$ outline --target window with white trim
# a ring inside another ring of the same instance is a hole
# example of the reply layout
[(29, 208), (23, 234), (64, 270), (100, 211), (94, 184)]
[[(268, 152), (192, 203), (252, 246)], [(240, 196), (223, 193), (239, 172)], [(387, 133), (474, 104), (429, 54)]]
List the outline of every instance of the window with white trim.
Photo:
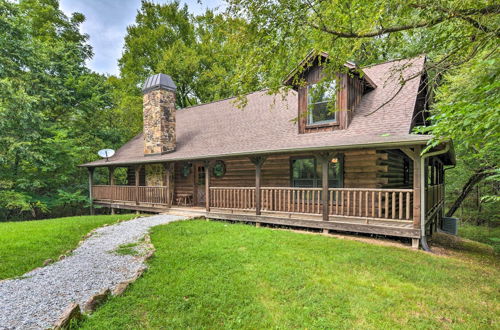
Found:
[(336, 122), (336, 95), (337, 89), (335, 80), (329, 81), (322, 82), (308, 86), (308, 108), (307, 125), (334, 123)]

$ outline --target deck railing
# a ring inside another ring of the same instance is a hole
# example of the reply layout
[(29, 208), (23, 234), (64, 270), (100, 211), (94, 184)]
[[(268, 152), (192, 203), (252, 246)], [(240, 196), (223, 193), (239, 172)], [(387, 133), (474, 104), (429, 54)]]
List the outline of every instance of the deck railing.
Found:
[[(396, 221), (412, 221), (413, 215), (413, 189), (379, 189), (357, 188), (330, 188), (327, 194), (328, 212), (329, 216), (350, 217)], [(322, 188), (267, 187), (261, 187), (261, 211), (314, 214), (318, 215), (323, 213)], [(255, 199), (255, 187), (210, 187), (210, 202), (209, 206), (214, 208), (254, 210), (256, 206)]]
[(209, 196), (210, 202), (210, 206), (215, 208), (228, 209), (251, 210), (255, 210), (256, 206), (255, 199), (255, 187), (210, 187), (210, 192)]
[(439, 206), (443, 201), (444, 203), (444, 185), (442, 184), (438, 184), (436, 185), (430, 185), (426, 187), (425, 194), (426, 215), (433, 213), (434, 210), (439, 207)]
[(293, 213), (304, 213), (321, 214), (322, 210), (321, 205), (321, 188), (301, 188), (279, 187), (261, 187), (262, 201), (262, 210), (267, 211), (292, 212)]
[(380, 189), (358, 188), (329, 188), (329, 204), (330, 215), (359, 217), (386, 220), (406, 220), (411, 221), (413, 216), (413, 189)]
[(92, 188), (92, 199), (99, 201), (126, 202), (130, 202), (154, 204), (169, 205), (169, 194), (168, 187), (162, 186), (130, 186), (108, 185), (94, 185)]

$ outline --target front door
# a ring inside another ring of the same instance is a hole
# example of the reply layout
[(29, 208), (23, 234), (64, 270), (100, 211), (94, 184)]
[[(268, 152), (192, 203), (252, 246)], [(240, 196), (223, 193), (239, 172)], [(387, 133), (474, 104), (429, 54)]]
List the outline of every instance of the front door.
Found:
[(195, 181), (196, 187), (196, 201), (198, 206), (205, 206), (205, 174), (206, 176), (205, 167), (202, 165), (197, 165), (196, 168), (196, 178), (195, 176), (196, 182)]

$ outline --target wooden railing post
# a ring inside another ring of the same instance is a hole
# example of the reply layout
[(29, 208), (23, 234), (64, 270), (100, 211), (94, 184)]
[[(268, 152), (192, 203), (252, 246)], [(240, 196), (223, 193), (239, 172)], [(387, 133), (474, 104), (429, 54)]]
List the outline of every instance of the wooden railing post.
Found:
[(140, 172), (142, 167), (143, 166), (139, 165), (135, 167), (135, 202), (137, 206), (139, 203), (139, 194), (140, 176)]
[(252, 163), (256, 166), (255, 177), (255, 199), (256, 211), (256, 215), (261, 215), (261, 170), (262, 166), (266, 159), (266, 157), (262, 156), (258, 156), (256, 157), (251, 157), (250, 159)]
[(94, 169), (93, 167), (88, 167), (88, 172), (89, 190), (90, 208), (90, 215), (94, 215), (93, 198), (93, 191), (94, 181), (93, 177)]
[(210, 175), (213, 164), (211, 161), (206, 161), (204, 162), (205, 172), (205, 199), (206, 213), (210, 212)]

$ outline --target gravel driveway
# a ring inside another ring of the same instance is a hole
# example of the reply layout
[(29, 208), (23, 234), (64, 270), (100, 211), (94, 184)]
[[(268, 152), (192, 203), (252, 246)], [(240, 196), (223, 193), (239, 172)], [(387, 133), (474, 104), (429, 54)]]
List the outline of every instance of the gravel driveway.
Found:
[(113, 289), (117, 284), (131, 278), (143, 265), (142, 261), (129, 255), (118, 255), (111, 252), (123, 244), (138, 242), (148, 231), (151, 227), (183, 219), (183, 217), (164, 215), (156, 216), (144, 217), (97, 229), (94, 234), (80, 245), (71, 256), (45, 267), (36, 269), (27, 273), (18, 279), (7, 280), (0, 282), (0, 329), (45, 329), (51, 327), (63, 312), (67, 306), (74, 302), (82, 305), (92, 296), (107, 288)]

